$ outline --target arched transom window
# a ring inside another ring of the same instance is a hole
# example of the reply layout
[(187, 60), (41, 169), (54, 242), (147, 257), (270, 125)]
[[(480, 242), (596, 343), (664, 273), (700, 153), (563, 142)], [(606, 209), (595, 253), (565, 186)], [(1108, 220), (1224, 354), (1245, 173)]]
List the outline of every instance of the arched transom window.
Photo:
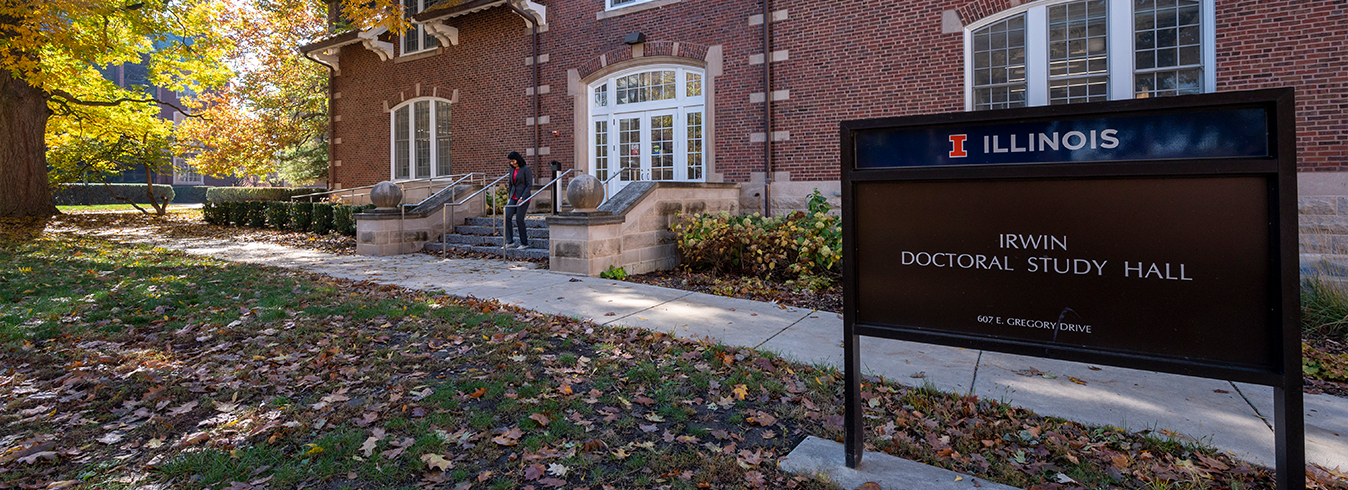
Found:
[[(616, 73), (589, 85), (591, 121), (590, 125), (591, 167), (598, 178), (605, 180), (624, 169), (630, 169), (617, 178), (616, 182), (640, 180), (701, 181), (705, 180), (705, 112), (703, 86), (704, 73), (702, 69), (673, 65), (659, 65), (642, 67)], [(621, 185), (610, 186), (611, 193)]]
[(408, 101), (394, 108), (390, 113), (391, 137), (391, 176), (394, 181), (451, 175), (451, 150), (450, 139), (451, 103), (447, 100), (435, 98), (420, 98)]
[(1203, 93), (1215, 90), (1215, 22), (1213, 0), (1045, 0), (1027, 3), (966, 27), (966, 109), (979, 110)]

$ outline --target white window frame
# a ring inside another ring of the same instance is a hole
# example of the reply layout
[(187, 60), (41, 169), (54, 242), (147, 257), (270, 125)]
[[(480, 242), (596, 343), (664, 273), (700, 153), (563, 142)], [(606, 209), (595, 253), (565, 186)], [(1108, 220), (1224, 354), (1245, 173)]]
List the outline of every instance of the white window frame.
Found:
[[(693, 66), (663, 63), (643, 65), (612, 73), (586, 86), (587, 103), (589, 107), (589, 120), (586, 126), (587, 135), (586, 139), (591, 149), (587, 164), (595, 172), (596, 156), (592, 150), (596, 144), (595, 121), (601, 119), (609, 121), (607, 173), (610, 177), (618, 170), (617, 166), (620, 159), (616, 151), (619, 140), (617, 133), (620, 127), (615, 118), (620, 114), (673, 111), (674, 121), (675, 177), (670, 181), (699, 182), (706, 181), (709, 167), (707, 145), (710, 140), (708, 109), (706, 103), (708, 80), (706, 70)], [(629, 75), (655, 71), (675, 71), (676, 98), (619, 105), (615, 80)], [(702, 134), (701, 177), (697, 179), (687, 179), (687, 118), (689, 113), (702, 113)], [(701, 95), (687, 96), (687, 77), (690, 73), (700, 76)], [(595, 90), (602, 86), (607, 87), (607, 104), (603, 106), (596, 105)], [(650, 180), (646, 172), (639, 173), (615, 180), (624, 182)], [(649, 165), (650, 150), (643, 148), (642, 155), (643, 165)], [(642, 133), (649, 134), (648, 120), (643, 120)], [(650, 145), (649, 141), (642, 140), (642, 145)], [(618, 185), (609, 191), (616, 192)]]
[[(404, 52), (406, 44), (406, 34), (398, 35), (398, 48), (399, 56), (407, 56), (431, 51), (439, 48), (439, 40), (436, 40), (437, 44), (432, 47), (425, 46), (428, 35), (425, 31), (427, 26), (420, 24), (413, 24), (407, 32), (415, 32), (418, 45), (418, 50)], [(425, 10), (429, 5), (434, 4), (437, 0), (417, 0), (419, 7), (415, 12), (405, 12), (405, 16), (409, 17)], [(428, 37), (434, 39), (433, 35)]]
[[(171, 163), (173, 170), (173, 185), (204, 185), (204, 175), (199, 172), (194, 166), (186, 164), (184, 158), (176, 154), (171, 157)], [(175, 111), (173, 114), (173, 123), (176, 128), (180, 123), (184, 121), (186, 116), (182, 112)]]
[[(406, 101), (390, 109), (389, 113), (390, 132), (389, 136), (390, 152), (390, 180), (396, 182), (452, 175), (453, 169), (453, 134), (452, 125), (454, 106), (450, 100), (436, 97), (418, 97)], [(429, 145), (430, 174), (425, 176), (417, 174), (416, 151), (416, 128), (415, 103), (429, 101), (429, 111), (428, 124), (430, 128)], [(449, 104), (451, 125), (450, 138), (450, 174), (438, 174), (439, 148), (438, 141), (439, 135), (435, 132), (438, 125), (436, 107), (437, 103)], [(408, 136), (409, 145), (408, 154), (409, 158), (408, 162), (409, 168), (408, 177), (402, 178), (397, 178), (397, 131), (396, 122), (397, 112), (404, 108), (408, 109)]]
[[(1026, 15), (1026, 107), (1049, 106), (1048, 31), (1048, 7), (1055, 4), (1068, 3), (1078, 0), (1039, 0), (1008, 9), (968, 25), (963, 29), (964, 45), (964, 94), (966, 111), (974, 111), (974, 75), (973, 38), (976, 31), (1016, 15)], [(1130, 100), (1135, 98), (1134, 87), (1134, 17), (1133, 2), (1126, 0), (1108, 0), (1108, 6), (1109, 100)], [(1201, 0), (1203, 93), (1216, 92), (1216, 25), (1214, 0)]]
[(654, 1), (655, 0), (635, 0), (626, 2), (619, 5), (615, 5), (615, 2), (620, 0), (605, 0), (606, 7), (605, 11), (617, 10)]

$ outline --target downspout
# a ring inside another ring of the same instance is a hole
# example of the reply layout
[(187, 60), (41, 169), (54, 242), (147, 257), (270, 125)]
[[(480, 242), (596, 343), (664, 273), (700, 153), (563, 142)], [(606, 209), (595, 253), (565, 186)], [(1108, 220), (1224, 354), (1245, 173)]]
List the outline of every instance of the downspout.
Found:
[(307, 52), (301, 52), (304, 57), (326, 68), (329, 72), (329, 82), (327, 87), (328, 97), (329, 121), (326, 132), (329, 167), (327, 189), (332, 191), (335, 184), (335, 169), (333, 165), (333, 131), (331, 118), (333, 89), (333, 80), (335, 72), (333, 67), (314, 58)]
[(539, 34), (538, 30), (539, 22), (535, 16), (518, 7), (511, 1), (505, 2), (515, 12), (528, 20), (531, 26), (532, 46), (532, 53), (531, 64), (533, 68), (532, 73), (532, 89), (530, 90), (533, 94), (534, 158), (534, 171), (541, 171), (540, 164), (541, 160), (540, 149), (541, 138), (540, 111), (540, 94), (538, 89), (540, 76), (539, 49)]
[(773, 108), (772, 85), (772, 37), (771, 0), (763, 0), (764, 72), (764, 95), (765, 111), (764, 115), (765, 139), (765, 166), (763, 198), (763, 216), (771, 216), (772, 151), (772, 139), (773, 134), (772, 123)]

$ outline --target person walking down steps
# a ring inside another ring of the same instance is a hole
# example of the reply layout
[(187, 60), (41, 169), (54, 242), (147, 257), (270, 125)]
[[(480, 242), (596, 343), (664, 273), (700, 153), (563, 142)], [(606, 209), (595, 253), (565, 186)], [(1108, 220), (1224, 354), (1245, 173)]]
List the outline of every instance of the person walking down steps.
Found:
[[(512, 151), (508, 156), (508, 162), (512, 170), (508, 182), (509, 199), (505, 212), (505, 227), (504, 248), (512, 248), (523, 249), (528, 247), (528, 239), (526, 225), (526, 217), (528, 209), (528, 198), (530, 194), (532, 183), (532, 175), (523, 157), (517, 152)], [(512, 224), (518, 229), (519, 236), (518, 245), (513, 239)], [(515, 221), (512, 223), (512, 215)]]

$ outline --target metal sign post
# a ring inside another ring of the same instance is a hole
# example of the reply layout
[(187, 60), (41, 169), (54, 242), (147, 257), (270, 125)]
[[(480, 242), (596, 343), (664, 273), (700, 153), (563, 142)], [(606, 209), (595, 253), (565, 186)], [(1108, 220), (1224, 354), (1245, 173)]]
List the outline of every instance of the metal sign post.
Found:
[(863, 335), (1274, 386), (1279, 489), (1304, 489), (1304, 430), (1300, 349), (1295, 125), (1292, 89), (1258, 91), (843, 122), (841, 128), (844, 262), (845, 442), (848, 467), (860, 465), (865, 431), (861, 414), (859, 346)]

